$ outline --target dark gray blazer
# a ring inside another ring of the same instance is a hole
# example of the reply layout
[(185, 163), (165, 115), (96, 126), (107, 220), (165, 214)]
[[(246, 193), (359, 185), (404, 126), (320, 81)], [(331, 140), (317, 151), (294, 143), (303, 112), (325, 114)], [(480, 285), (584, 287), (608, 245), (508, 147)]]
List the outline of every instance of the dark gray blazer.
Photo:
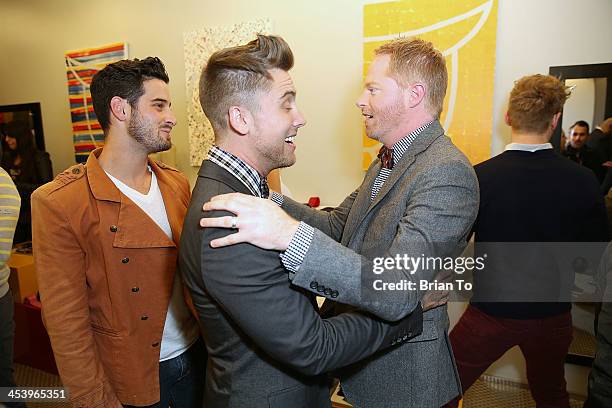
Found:
[(205, 392), (205, 407), (210, 408), (224, 407), (241, 408), (273, 407), (313, 408), (330, 406), (330, 389), (325, 372), (350, 364), (369, 356), (378, 350), (406, 340), (420, 332), (422, 324), (420, 316), (389, 325), (362, 313), (347, 313), (328, 319), (323, 319), (318, 315), (314, 295), (291, 285), (277, 251), (264, 250), (249, 244), (241, 244), (214, 249), (209, 246), (210, 240), (229, 234), (227, 229), (201, 229), (198, 220), (203, 216), (228, 215), (224, 212), (203, 213), (202, 205), (215, 195), (233, 192), (250, 193), (242, 183), (228, 172), (210, 161), (203, 161), (182, 232), (179, 256), (180, 269), (192, 296), (209, 354)]
[[(466, 240), (478, 211), (479, 194), (477, 179), (470, 163), (445, 135), (440, 123), (436, 120), (418, 136), (391, 173), (376, 198), (370, 201), (372, 186), (381, 166), (379, 159), (371, 165), (361, 186), (330, 213), (316, 211), (286, 198), (282, 206), (289, 214), (317, 228), (313, 241), (299, 270), (292, 278), (292, 283), (310, 291), (323, 286), (338, 292), (335, 299), (320, 293), (332, 300), (357, 307), (389, 320), (397, 320), (414, 311), (424, 293), (419, 290), (376, 292), (371, 290), (373, 279), (381, 279), (388, 282), (432, 280), (437, 271), (420, 269), (413, 274), (397, 269), (374, 276), (372, 260), (377, 257), (393, 257), (397, 255), (446, 257), (460, 254), (467, 244)], [(340, 377), (347, 399), (356, 407), (376, 408), (439, 407), (458, 395), (461, 390), (449, 341), (447, 307), (443, 306), (425, 312), (423, 316), (423, 333), (402, 346), (374, 356), (345, 370)], [(343, 305), (335, 311), (347, 310)]]

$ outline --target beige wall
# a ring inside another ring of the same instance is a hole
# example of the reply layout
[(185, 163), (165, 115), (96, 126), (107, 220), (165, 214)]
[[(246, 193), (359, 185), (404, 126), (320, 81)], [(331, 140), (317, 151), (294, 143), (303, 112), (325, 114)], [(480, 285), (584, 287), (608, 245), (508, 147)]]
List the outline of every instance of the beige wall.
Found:
[(293, 73), (298, 90), (298, 102), (309, 123), (298, 135), (297, 143), (298, 165), (284, 172), (283, 178), (298, 199), (320, 194), (324, 203), (336, 203), (354, 188), (362, 177), (360, 148), (361, 116), (352, 104), (360, 88), (361, 76), (361, 51), (360, 44), (362, 13), (361, 1), (345, 0), (304, 2), (271, 0), (251, 1), (118, 1), (114, 0), (86, 3), (74, 0), (36, 0), (20, 1), (0, 0), (0, 105), (41, 101), (46, 140), (56, 173), (73, 164), (70, 119), (63, 55), (65, 51), (120, 41), (128, 41), (130, 57), (159, 56), (165, 63), (170, 76), (174, 110), (179, 122), (173, 133), (178, 167), (194, 180), (197, 168), (189, 167), (186, 120), (186, 99), (182, 32), (208, 26), (223, 26), (260, 17), (269, 17), (273, 22), (275, 32), (285, 37), (296, 53), (296, 66)]
[[(174, 110), (180, 122), (173, 133), (178, 167), (194, 180), (197, 169), (188, 166), (188, 157), (182, 32), (206, 26), (223, 26), (260, 17), (272, 18), (275, 33), (284, 36), (295, 52), (296, 64), (293, 75), (299, 91), (298, 102), (309, 123), (297, 136), (298, 164), (283, 171), (283, 179), (299, 200), (318, 194), (324, 204), (336, 204), (359, 184), (362, 178), (360, 148), (361, 116), (353, 104), (361, 85), (362, 5), (374, 1), (358, 0), (262, 0), (102, 1), (88, 4), (75, 0), (0, 0), (0, 105), (39, 101), (42, 105), (46, 142), (57, 172), (73, 164), (70, 119), (63, 56), (64, 51), (120, 41), (128, 41), (131, 57), (159, 56), (164, 60), (170, 75)], [(515, 79), (531, 73), (548, 73), (548, 66), (610, 62), (612, 58), (612, 25), (608, 24), (612, 11), (612, 3), (608, 0), (501, 0), (499, 6), (492, 153), (499, 153), (509, 138), (509, 133), (502, 120), (506, 99)], [(524, 379), (524, 371), (520, 357), (510, 353), (489, 372)], [(584, 389), (584, 375), (580, 375), (578, 388)]]
[[(174, 109), (180, 122), (173, 133), (178, 167), (193, 180), (197, 170), (188, 165), (188, 154), (182, 33), (205, 26), (223, 26), (260, 17), (272, 18), (275, 32), (285, 37), (295, 52), (296, 62), (293, 75), (299, 91), (298, 102), (309, 123), (299, 133), (297, 143), (298, 164), (283, 171), (283, 179), (298, 199), (304, 200), (313, 195), (319, 195), (325, 204), (336, 204), (359, 184), (362, 178), (360, 148), (361, 116), (353, 104), (361, 87), (361, 63), (362, 5), (374, 1), (360, 0), (314, 0), (308, 1), (250, 0), (106, 1), (87, 4), (76, 0), (0, 0), (0, 105), (41, 101), (47, 145), (57, 172), (73, 164), (69, 111), (63, 57), (64, 51), (120, 41), (128, 42), (131, 57), (160, 56), (165, 62), (170, 75)], [(506, 97), (515, 79), (526, 74), (548, 71), (549, 66), (612, 61), (612, 29), (608, 18), (612, 13), (612, 2), (605, 0), (512, 0), (499, 3), (497, 61), (494, 101), (493, 153), (499, 153), (509, 138), (509, 133), (501, 118), (506, 105)], [(589, 22), (577, 30), (573, 28), (577, 19)]]

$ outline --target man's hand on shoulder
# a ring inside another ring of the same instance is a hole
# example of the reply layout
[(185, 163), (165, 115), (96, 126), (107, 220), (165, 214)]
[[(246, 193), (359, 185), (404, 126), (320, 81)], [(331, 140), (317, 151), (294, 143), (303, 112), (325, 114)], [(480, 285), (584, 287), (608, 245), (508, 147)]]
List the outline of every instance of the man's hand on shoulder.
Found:
[(264, 199), (239, 193), (231, 193), (213, 197), (209, 202), (205, 203), (203, 207), (203, 211), (228, 211), (237, 215), (212, 218), (201, 218), (200, 223), (201, 227), (227, 228), (238, 229), (237, 233), (230, 234), (224, 237), (211, 241), (210, 246), (215, 247), (220, 247), (247, 242), (264, 249), (285, 251), (299, 227), (299, 222), (291, 217), (275, 203), (268, 199)]

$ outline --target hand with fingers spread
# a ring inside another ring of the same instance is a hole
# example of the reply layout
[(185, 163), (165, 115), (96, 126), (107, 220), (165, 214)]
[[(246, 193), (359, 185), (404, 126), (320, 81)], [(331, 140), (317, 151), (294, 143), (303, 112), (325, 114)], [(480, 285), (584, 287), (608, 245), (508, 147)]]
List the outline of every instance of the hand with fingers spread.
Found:
[(200, 226), (207, 228), (227, 228), (238, 229), (238, 232), (211, 241), (211, 247), (220, 247), (247, 242), (262, 248), (282, 251), (286, 250), (300, 223), (291, 217), (277, 205), (273, 201), (239, 193), (231, 193), (212, 197), (210, 201), (203, 205), (203, 211), (225, 211), (232, 212), (236, 216), (226, 216), (200, 219)]

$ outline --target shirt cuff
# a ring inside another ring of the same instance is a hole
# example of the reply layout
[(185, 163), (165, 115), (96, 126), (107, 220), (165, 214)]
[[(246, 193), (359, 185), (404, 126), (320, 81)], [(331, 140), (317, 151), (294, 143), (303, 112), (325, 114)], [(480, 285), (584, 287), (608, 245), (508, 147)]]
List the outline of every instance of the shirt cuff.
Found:
[(284, 200), (284, 196), (283, 195), (276, 192), (272, 191), (270, 195), (270, 199), (278, 205), (279, 207), (282, 206)]
[[(280, 257), (284, 267), (290, 272), (296, 273), (300, 267), (311, 244), (314, 234), (314, 228), (304, 222), (300, 222), (297, 230), (289, 244), (286, 251), (280, 254)], [(293, 278), (293, 274), (290, 274), (290, 278)]]

